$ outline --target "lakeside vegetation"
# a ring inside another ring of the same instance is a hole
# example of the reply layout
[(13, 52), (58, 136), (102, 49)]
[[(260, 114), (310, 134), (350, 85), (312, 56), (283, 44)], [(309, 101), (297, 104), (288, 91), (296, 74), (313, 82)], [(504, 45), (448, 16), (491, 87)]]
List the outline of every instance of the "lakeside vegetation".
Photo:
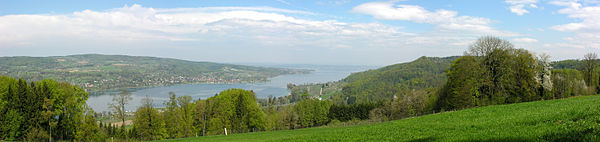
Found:
[(190, 83), (231, 83), (260, 82), (267, 81), (268, 78), (286, 74), (292, 74), (307, 73), (311, 71), (307, 70), (274, 68), (237, 65), (206, 62), (198, 62), (164, 58), (136, 56), (114, 55), (88, 54), (81, 55), (62, 56), (44, 57), (0, 57), (0, 75), (4, 75), (31, 81), (39, 81), (45, 79), (53, 79), (68, 82), (74, 85), (80, 86), (88, 91), (118, 90), (124, 88), (135, 88)]

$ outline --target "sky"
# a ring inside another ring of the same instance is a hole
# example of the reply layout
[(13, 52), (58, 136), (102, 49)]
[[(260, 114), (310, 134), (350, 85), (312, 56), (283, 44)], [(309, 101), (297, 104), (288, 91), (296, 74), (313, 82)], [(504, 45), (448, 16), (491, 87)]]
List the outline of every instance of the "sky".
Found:
[(58, 56), (90, 53), (164, 57), (198, 61), (229, 63), (322, 64), (351, 65), (387, 65), (410, 61), (422, 56), (434, 56), (438, 57), (462, 55), (477, 38), (484, 36), (496, 36), (511, 42), (518, 48), (524, 48), (536, 54), (549, 54), (552, 60), (579, 59), (586, 53), (600, 51), (600, 0), (442, 0), (403, 0), (381, 1), (345, 0), (247, 0), (237, 1), (227, 0), (203, 1), (183, 0), (116, 0), (96, 1), (84, 0), (70, 1), (66, 0), (44, 1), (21, 0), (17, 1), (0, 0), (0, 56)]

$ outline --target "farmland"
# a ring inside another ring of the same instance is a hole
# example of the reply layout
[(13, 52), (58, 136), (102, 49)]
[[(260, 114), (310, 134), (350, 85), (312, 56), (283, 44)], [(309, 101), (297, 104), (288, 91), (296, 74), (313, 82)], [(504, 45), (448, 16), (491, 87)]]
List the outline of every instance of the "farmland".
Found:
[(232, 83), (263, 82), (268, 80), (268, 78), (286, 74), (308, 73), (308, 70), (302, 70), (248, 66), (207, 62), (202, 62), (190, 61), (168, 58), (164, 58), (137, 56), (115, 55), (89, 54), (84, 54), (80, 55), (41, 57), (0, 57), (0, 75), (4, 75), (12, 77), (35, 81), (46, 79), (55, 79), (59, 81), (65, 81), (84, 88), (89, 91), (95, 91), (112, 90), (124, 88), (133, 88), (159, 86), (190, 83)]

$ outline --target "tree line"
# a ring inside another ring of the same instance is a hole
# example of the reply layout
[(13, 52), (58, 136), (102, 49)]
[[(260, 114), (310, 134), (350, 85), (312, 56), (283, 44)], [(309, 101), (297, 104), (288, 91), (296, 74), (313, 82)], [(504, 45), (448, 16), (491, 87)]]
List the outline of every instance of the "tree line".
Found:
[(14, 141), (19, 140), (33, 141), (57, 139), (58, 140), (73, 140), (90, 141), (100, 135), (93, 111), (86, 104), (88, 94), (81, 88), (65, 82), (58, 82), (48, 79), (36, 82), (28, 82), (22, 79), (16, 79), (4, 76), (0, 76), (0, 140)]
[(585, 54), (583, 60), (568, 60), (557, 62), (550, 61), (550, 56), (543, 54), (537, 55), (524, 49), (517, 49), (508, 41), (495, 37), (488, 36), (479, 39), (469, 47), (464, 56), (459, 57), (452, 62), (445, 72), (446, 78), (446, 83), (440, 86), (418, 89), (405, 89), (393, 95), (387, 95), (394, 98), (384, 101), (382, 105), (370, 111), (370, 120), (384, 121), (429, 114), (438, 112), (449, 111), (482, 106), (514, 103), (543, 100), (557, 99), (574, 96), (596, 94), (600, 92), (600, 77), (599, 62), (595, 53)]
[(556, 99), (571, 96), (593, 94), (597, 93), (598, 77), (597, 63), (595, 54), (586, 54), (581, 65), (579, 70), (569, 69), (552, 69), (551, 62), (548, 55), (543, 54), (536, 56), (532, 53), (523, 49), (517, 49), (509, 42), (496, 37), (483, 37), (476, 41), (463, 56), (454, 61), (451, 66), (447, 71), (448, 81), (440, 90), (438, 105), (439, 109), (446, 110), (462, 109), (479, 106), (514, 103), (541, 100)]

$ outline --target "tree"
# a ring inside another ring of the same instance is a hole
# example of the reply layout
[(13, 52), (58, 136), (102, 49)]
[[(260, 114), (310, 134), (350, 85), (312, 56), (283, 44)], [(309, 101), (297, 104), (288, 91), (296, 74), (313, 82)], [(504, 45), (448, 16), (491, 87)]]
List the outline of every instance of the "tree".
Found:
[(588, 86), (595, 89), (596, 85), (598, 84), (598, 80), (596, 72), (597, 72), (598, 61), (597, 60), (597, 54), (595, 53), (588, 53), (584, 55), (582, 67), (581, 67), (583, 72), (585, 81)]
[(83, 131), (83, 127), (85, 107), (88, 95), (83, 89), (65, 82), (58, 82), (46, 79), (41, 81), (27, 83), (27, 81), (21, 79), (17, 80), (6, 77), (0, 77), (0, 140), (42, 141), (55, 139), (66, 140), (73, 140), (77, 138), (77, 134)]
[(536, 78), (536, 74), (538, 67), (536, 59), (533, 55), (526, 50), (522, 49), (514, 49), (510, 60), (512, 64), (511, 67), (511, 78), (506, 79), (509, 81), (507, 88), (510, 96), (507, 101), (509, 103), (514, 103), (526, 101), (531, 101), (540, 99), (537, 93), (538, 82)]
[(193, 122), (194, 106), (196, 106), (192, 102), (192, 97), (187, 95), (185, 96), (181, 96), (177, 97), (177, 102), (179, 106), (180, 113), (179, 114), (181, 115), (180, 119), (183, 135), (185, 137), (189, 137), (193, 131)]
[(584, 80), (584, 76), (580, 71), (573, 69), (555, 69), (557, 70), (552, 70), (552, 78), (553, 86), (552, 90), (553, 96), (551, 97), (557, 99), (578, 95), (584, 95), (591, 94), (590, 90), (586, 84)]
[[(545, 91), (551, 90), (552, 83), (550, 83), (550, 64), (546, 56), (542, 56), (544, 61), (538, 61), (536, 57), (528, 51), (523, 49), (514, 49), (511, 43), (496, 37), (488, 37), (479, 38), (475, 43), (471, 45), (468, 52), (453, 63), (447, 73), (448, 79), (446, 84), (440, 92), (440, 96), (438, 100), (438, 105), (443, 109), (462, 109), (476, 106), (502, 104), (536, 100), (540, 99)], [(538, 87), (544, 91), (539, 91)]]
[(199, 124), (207, 135), (224, 134), (223, 129), (226, 127), (229, 133), (238, 133), (264, 130), (265, 117), (257, 102), (254, 92), (241, 89), (230, 89), (221, 92), (217, 95), (206, 100), (197, 102), (196, 110), (204, 113), (197, 113), (195, 118), (203, 121)]
[(124, 89), (122, 89), (120, 93), (117, 95), (113, 97), (113, 103), (112, 103), (108, 106), (113, 110), (113, 114), (119, 119), (122, 120), (122, 124), (124, 125), (125, 123), (126, 115), (126, 111), (125, 107), (129, 102), (132, 98), (131, 93)]
[(207, 115), (208, 109), (208, 100), (200, 100), (196, 102), (196, 104), (194, 113), (195, 117), (194, 124), (195, 128), (199, 130), (200, 131), (202, 136), (206, 136), (206, 129), (208, 118), (208, 113)]
[(315, 99), (313, 99), (307, 98), (309, 99), (304, 99), (294, 105), (294, 111), (298, 116), (298, 122), (301, 127), (307, 127), (318, 126), (326, 124), (329, 120), (328, 114), (331, 106), (332, 105), (330, 101), (323, 101)]
[(485, 104), (500, 104), (504, 103), (507, 97), (506, 86), (507, 85), (505, 80), (510, 78), (509, 74), (510, 70), (509, 55), (514, 46), (509, 42), (500, 38), (491, 36), (487, 36), (480, 38), (473, 44), (469, 48), (469, 52), (465, 55), (475, 56), (479, 64), (480, 71), (478, 77), (479, 78), (478, 83), (480, 86), (479, 91), (484, 98)]
[(22, 135), (22, 131), (19, 130), (19, 128), (22, 122), (23, 118), (24, 117), (20, 116), (16, 110), (9, 110), (4, 117), (3, 121), (2, 119), (2, 124), (0, 127), (3, 134), (2, 138), (6, 139), (4, 140), (12, 141), (16, 140)]
[(135, 113), (133, 121), (133, 127), (136, 131), (136, 135), (140, 137), (140, 139), (145, 140), (157, 140), (169, 137), (165, 128), (165, 123), (161, 117), (158, 111), (154, 108), (153, 104), (153, 100), (147, 95), (142, 101), (142, 106), (139, 107)]
[(176, 94), (172, 93), (174, 92), (169, 92), (169, 101), (167, 101), (163, 104), (167, 107), (166, 108), (163, 114), (167, 131), (167, 133), (169, 136), (169, 138), (177, 138), (181, 137), (181, 126), (179, 117), (181, 117), (181, 115), (178, 110), (178, 106), (176, 98)]
[(480, 77), (481, 73), (477, 59), (479, 57), (469, 56), (463, 56), (454, 61), (450, 67), (447, 72), (448, 80), (446, 84), (442, 90), (443, 92), (440, 97), (439, 103), (442, 108), (446, 110), (459, 109), (467, 108), (472, 107), (479, 105), (479, 100), (483, 99), (483, 95), (479, 91), (481, 83)]
[(550, 56), (544, 53), (539, 55), (538, 60), (538, 70), (536, 78), (540, 85), (539, 90), (540, 96), (544, 98), (545, 99), (550, 99), (554, 96), (551, 92), (551, 91), (553, 87), (552, 76), (552, 67), (553, 69), (550, 59), (549, 60)]
[(282, 124), (285, 129), (294, 129), (297, 127), (299, 118), (295, 111), (294, 110), (294, 106), (290, 105), (286, 105), (288, 106), (284, 106), (283, 110), (278, 112), (278, 115), (282, 121), (280, 121), (284, 124)]
[(105, 136), (103, 132), (101, 132), (100, 128), (96, 122), (96, 120), (93, 114), (95, 114), (92, 109), (86, 108), (88, 111), (84, 118), (81, 128), (81, 131), (78, 131), (76, 137), (74, 138), (78, 141), (104, 141)]

